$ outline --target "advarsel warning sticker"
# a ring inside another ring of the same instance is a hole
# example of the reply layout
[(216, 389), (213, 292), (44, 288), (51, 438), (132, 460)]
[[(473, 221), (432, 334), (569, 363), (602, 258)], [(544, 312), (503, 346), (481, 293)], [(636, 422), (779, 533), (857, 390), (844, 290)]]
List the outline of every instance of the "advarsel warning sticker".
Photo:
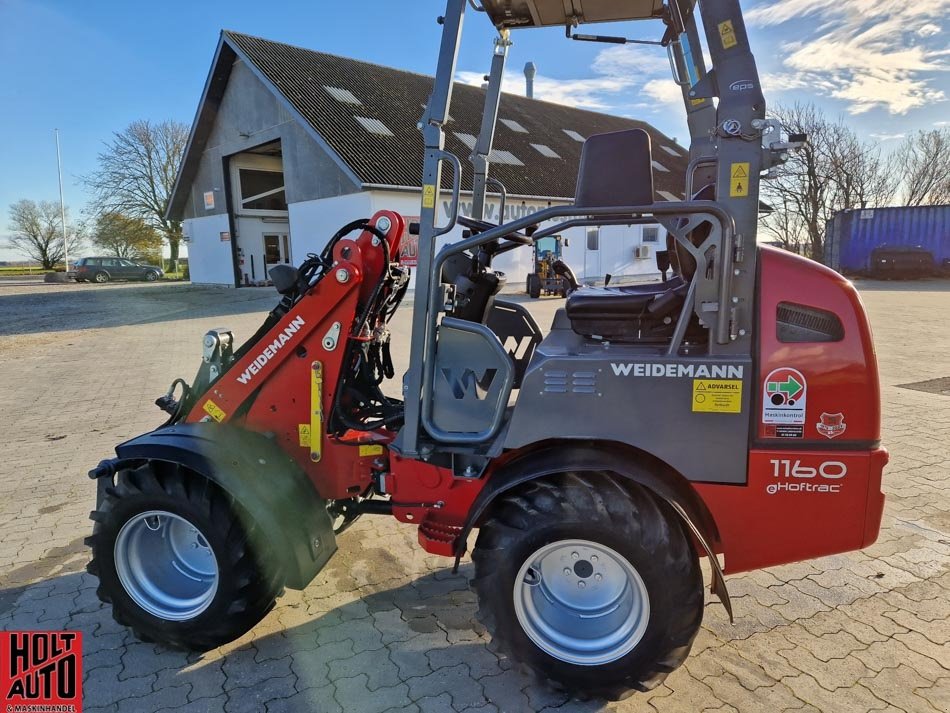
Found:
[(762, 424), (803, 425), (805, 421), (807, 386), (805, 378), (798, 370), (785, 367), (774, 370), (766, 377), (763, 388), (763, 403)]
[(692, 394), (692, 411), (708, 413), (740, 413), (742, 397), (742, 380), (725, 380), (693, 379)]

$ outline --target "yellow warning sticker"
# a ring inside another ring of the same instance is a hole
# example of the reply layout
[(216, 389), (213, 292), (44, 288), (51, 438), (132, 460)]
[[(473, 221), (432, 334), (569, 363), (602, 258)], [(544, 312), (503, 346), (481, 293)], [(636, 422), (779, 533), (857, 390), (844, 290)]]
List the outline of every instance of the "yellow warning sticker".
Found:
[(718, 24), (718, 28), (723, 48), (728, 49), (737, 45), (733, 24), (731, 20), (727, 20)]
[(692, 402), (692, 411), (710, 413), (740, 413), (742, 397), (742, 380), (725, 380), (693, 379)]
[(384, 450), (382, 445), (359, 445), (359, 457), (367, 457), (371, 456), (382, 455)]
[(428, 184), (423, 186), (422, 205), (423, 208), (435, 208), (435, 184)]
[(226, 418), (226, 414), (219, 406), (209, 399), (204, 403), (203, 409), (214, 421), (221, 422)]
[(748, 196), (749, 190), (749, 180), (750, 164), (747, 162), (731, 163), (730, 182), (730, 197), (743, 197)]
[(309, 424), (298, 424), (298, 438), (299, 446), (309, 448), (311, 444), (311, 429)]

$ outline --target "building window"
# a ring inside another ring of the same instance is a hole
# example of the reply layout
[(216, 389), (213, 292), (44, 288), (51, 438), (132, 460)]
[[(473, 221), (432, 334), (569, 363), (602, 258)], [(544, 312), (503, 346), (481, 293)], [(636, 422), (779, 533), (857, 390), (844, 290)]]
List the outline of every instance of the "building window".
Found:
[(600, 232), (599, 228), (588, 228), (586, 236), (587, 238), (587, 250), (591, 251), (595, 251), (599, 250), (599, 242)]
[(659, 241), (658, 236), (658, 226), (644, 226), (642, 234), (642, 243), (656, 243)]
[(240, 168), (239, 172), (241, 203), (242, 209), (251, 210), (288, 211), (286, 196), (284, 188), (284, 176), (282, 172), (276, 171), (269, 171)]

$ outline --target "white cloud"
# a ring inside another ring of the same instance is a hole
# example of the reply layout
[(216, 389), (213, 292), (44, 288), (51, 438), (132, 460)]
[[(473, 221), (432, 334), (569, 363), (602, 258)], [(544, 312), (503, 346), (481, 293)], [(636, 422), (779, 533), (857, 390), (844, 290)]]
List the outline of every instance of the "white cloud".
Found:
[(904, 133), (894, 133), (890, 134), (882, 133), (872, 133), (868, 134), (873, 138), (878, 140), (882, 142), (896, 140), (905, 138), (906, 134)]
[[(753, 8), (745, 15), (750, 24), (767, 27), (807, 18), (811, 24), (810, 36), (782, 45), (784, 70), (771, 78), (781, 88), (811, 88), (819, 93), (846, 101), (850, 114), (861, 114), (875, 107), (883, 107), (892, 114), (903, 114), (929, 103), (946, 99), (945, 91), (933, 86), (935, 74), (947, 71), (950, 67), (945, 59), (950, 54), (942, 42), (930, 40), (942, 31), (936, 23), (950, 10), (950, 0), (920, 0), (914, 3), (885, 0), (770, 0)], [(794, 28), (807, 30), (808, 25), (798, 22)]]
[(643, 75), (653, 75), (669, 72), (669, 62), (665, 53), (654, 48), (650, 49), (640, 45), (629, 44), (610, 47), (599, 52), (592, 65), (592, 69), (597, 73), (609, 76), (628, 75), (632, 73)]
[[(656, 104), (636, 103), (644, 95), (663, 105), (682, 102), (680, 90), (670, 77), (669, 63), (665, 53), (659, 49), (652, 50), (636, 45), (618, 45), (601, 50), (596, 56), (591, 66), (594, 77), (557, 79), (537, 73), (534, 82), (534, 95), (537, 99), (595, 111), (623, 114), (631, 108), (656, 110)], [(503, 92), (525, 95), (525, 80), (519, 73), (507, 73), (503, 80)], [(484, 84), (484, 74), (477, 72), (461, 71), (456, 74), (456, 81), (476, 86)], [(666, 75), (664, 80), (657, 79), (658, 75)]]
[[(635, 84), (634, 80), (620, 77), (598, 77), (586, 79), (557, 79), (537, 74), (534, 81), (534, 95), (537, 99), (587, 109), (599, 111), (609, 110), (617, 101), (617, 95), (622, 91), (631, 89)], [(514, 94), (525, 95), (525, 79), (521, 76), (513, 73), (504, 77), (502, 87), (503, 91)], [(475, 86), (481, 86), (484, 82), (484, 74), (476, 72), (461, 71), (456, 74), (456, 81)]]
[(653, 99), (660, 104), (681, 107), (683, 104), (683, 99), (682, 92), (679, 86), (670, 80), (662, 79), (653, 79), (644, 84), (640, 92)]

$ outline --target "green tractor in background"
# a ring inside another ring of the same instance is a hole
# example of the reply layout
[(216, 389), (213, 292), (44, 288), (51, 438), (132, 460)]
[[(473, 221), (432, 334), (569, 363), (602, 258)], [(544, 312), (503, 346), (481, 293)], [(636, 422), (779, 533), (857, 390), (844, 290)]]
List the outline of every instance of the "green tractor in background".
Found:
[(568, 241), (558, 234), (535, 241), (534, 246), (533, 257), (534, 265), (533, 272), (527, 275), (526, 286), (527, 294), (532, 298), (537, 298), (543, 295), (556, 295), (560, 297), (566, 297), (579, 288), (579, 284), (571, 268), (561, 259), (562, 253), (562, 246), (568, 246)]

